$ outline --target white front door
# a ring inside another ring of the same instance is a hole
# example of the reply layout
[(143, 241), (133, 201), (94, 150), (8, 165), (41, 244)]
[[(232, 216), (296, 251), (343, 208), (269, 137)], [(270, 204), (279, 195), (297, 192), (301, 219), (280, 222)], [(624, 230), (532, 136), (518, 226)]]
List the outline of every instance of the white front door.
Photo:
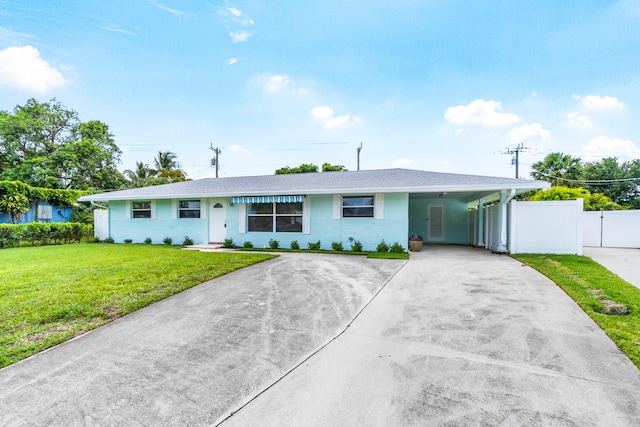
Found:
[(209, 212), (209, 243), (222, 243), (227, 238), (226, 231), (226, 202), (223, 200), (210, 200), (209, 203), (210, 207)]
[(440, 242), (444, 241), (445, 211), (445, 206), (442, 204), (427, 205), (427, 221), (428, 241), (436, 242)]

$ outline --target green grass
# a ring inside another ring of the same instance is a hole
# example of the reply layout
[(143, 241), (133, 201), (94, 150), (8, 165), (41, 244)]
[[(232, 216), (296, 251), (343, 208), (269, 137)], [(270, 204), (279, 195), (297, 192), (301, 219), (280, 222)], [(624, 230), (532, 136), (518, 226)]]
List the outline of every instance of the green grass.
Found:
[[(529, 265), (548, 277), (562, 288), (603, 330), (631, 360), (640, 369), (640, 290), (622, 279), (588, 257), (571, 255), (539, 255), (523, 254), (512, 256), (520, 261)], [(629, 311), (630, 315), (618, 315), (604, 314), (603, 298), (625, 306)], [(597, 297), (594, 293), (602, 295)]]
[(201, 283), (243, 267), (272, 258), (274, 255), (238, 253), (206, 253), (195, 251), (184, 251), (179, 248), (157, 245), (74, 244), (70, 245), (7, 249), (0, 251), (0, 368), (20, 360), (122, 316)]

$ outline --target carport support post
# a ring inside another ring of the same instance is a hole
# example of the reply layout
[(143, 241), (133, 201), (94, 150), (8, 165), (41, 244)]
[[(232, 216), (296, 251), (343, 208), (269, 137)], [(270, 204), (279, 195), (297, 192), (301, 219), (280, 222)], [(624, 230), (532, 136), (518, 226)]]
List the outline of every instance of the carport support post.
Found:
[(508, 193), (509, 190), (501, 190), (500, 193), (499, 225), (500, 235), (499, 244), (495, 252), (500, 253), (507, 253), (507, 205), (512, 198), (517, 190), (513, 189)]
[(484, 238), (484, 211), (483, 200), (479, 199), (478, 205), (477, 228), (477, 239), (476, 246), (481, 247), (485, 247)]

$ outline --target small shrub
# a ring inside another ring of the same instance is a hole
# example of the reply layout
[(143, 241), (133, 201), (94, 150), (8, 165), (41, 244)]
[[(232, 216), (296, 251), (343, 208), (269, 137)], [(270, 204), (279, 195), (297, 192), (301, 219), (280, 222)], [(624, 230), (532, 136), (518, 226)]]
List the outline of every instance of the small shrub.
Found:
[(389, 247), (389, 251), (393, 253), (403, 253), (405, 252), (405, 248), (397, 242), (395, 242)]
[(114, 239), (111, 237), (109, 237), (105, 239), (105, 243), (114, 243)]
[(150, 237), (146, 237), (148, 238), (145, 238), (144, 243), (146, 244), (150, 244), (152, 243), (152, 239)]
[(193, 245), (194, 243), (193, 238), (192, 240), (189, 236), (185, 236), (183, 243), (184, 247), (185, 246)]
[(254, 248), (254, 247), (253, 243), (249, 241), (245, 241), (243, 244), (243, 248)]
[(384, 238), (379, 245), (378, 243), (378, 245), (376, 251), (379, 252), (388, 252), (389, 250), (389, 246), (385, 243)]
[(355, 241), (352, 245), (352, 246), (351, 250), (355, 252), (361, 252), (363, 251), (363, 247), (360, 241)]
[(341, 242), (332, 242), (331, 246), (334, 251), (344, 251), (343, 246)]
[(132, 244), (133, 242), (133, 240), (131, 239), (124, 239), (124, 243), (127, 244)]
[(97, 237), (93, 237), (90, 241), (90, 243), (99, 243), (102, 241)]
[(299, 250), (300, 248), (299, 244), (297, 240), (295, 240), (290, 243), (290, 248), (293, 250)]
[(278, 249), (280, 244), (279, 241), (272, 239), (270, 239), (268, 243), (270, 248), (273, 249)]
[(166, 237), (163, 239), (163, 243), (166, 245), (172, 245), (173, 242), (171, 237)]
[(321, 241), (319, 240), (316, 242), (308, 242), (308, 249), (311, 250), (320, 250), (321, 248)]
[(233, 248), (234, 246), (234, 242), (232, 238), (228, 238), (224, 239), (222, 246), (224, 248)]

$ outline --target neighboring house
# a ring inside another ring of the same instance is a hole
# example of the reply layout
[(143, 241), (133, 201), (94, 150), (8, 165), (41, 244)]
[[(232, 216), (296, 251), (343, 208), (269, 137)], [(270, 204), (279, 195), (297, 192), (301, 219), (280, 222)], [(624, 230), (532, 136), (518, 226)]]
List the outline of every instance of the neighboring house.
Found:
[[(46, 201), (40, 201), (35, 204), (33, 204), (30, 210), (21, 216), (20, 220), (16, 220), (16, 223), (21, 224), (35, 222), (69, 222), (72, 212), (71, 208), (66, 207), (54, 206)], [(11, 223), (11, 217), (6, 213), (0, 211), (0, 223)]]
[(78, 201), (108, 203), (108, 233), (117, 243), (129, 239), (139, 243), (148, 238), (159, 244), (166, 236), (180, 244), (187, 235), (196, 243), (221, 242), (231, 238), (238, 246), (249, 240), (257, 247), (267, 246), (270, 239), (278, 240), (281, 247), (287, 247), (294, 239), (305, 249), (308, 243), (320, 241), (323, 249), (331, 249), (331, 242), (341, 242), (347, 250), (354, 241), (360, 241), (365, 250), (374, 250), (383, 239), (389, 244), (397, 241), (406, 248), (409, 235), (421, 234), (426, 242), (485, 245), (484, 228), (470, 223), (485, 224), (482, 206), (488, 203), (499, 202), (496, 227), (491, 227), (500, 249), (507, 250), (507, 204), (514, 195), (536, 189), (549, 188), (548, 182), (398, 169), (389, 169), (205, 179), (84, 196)]

